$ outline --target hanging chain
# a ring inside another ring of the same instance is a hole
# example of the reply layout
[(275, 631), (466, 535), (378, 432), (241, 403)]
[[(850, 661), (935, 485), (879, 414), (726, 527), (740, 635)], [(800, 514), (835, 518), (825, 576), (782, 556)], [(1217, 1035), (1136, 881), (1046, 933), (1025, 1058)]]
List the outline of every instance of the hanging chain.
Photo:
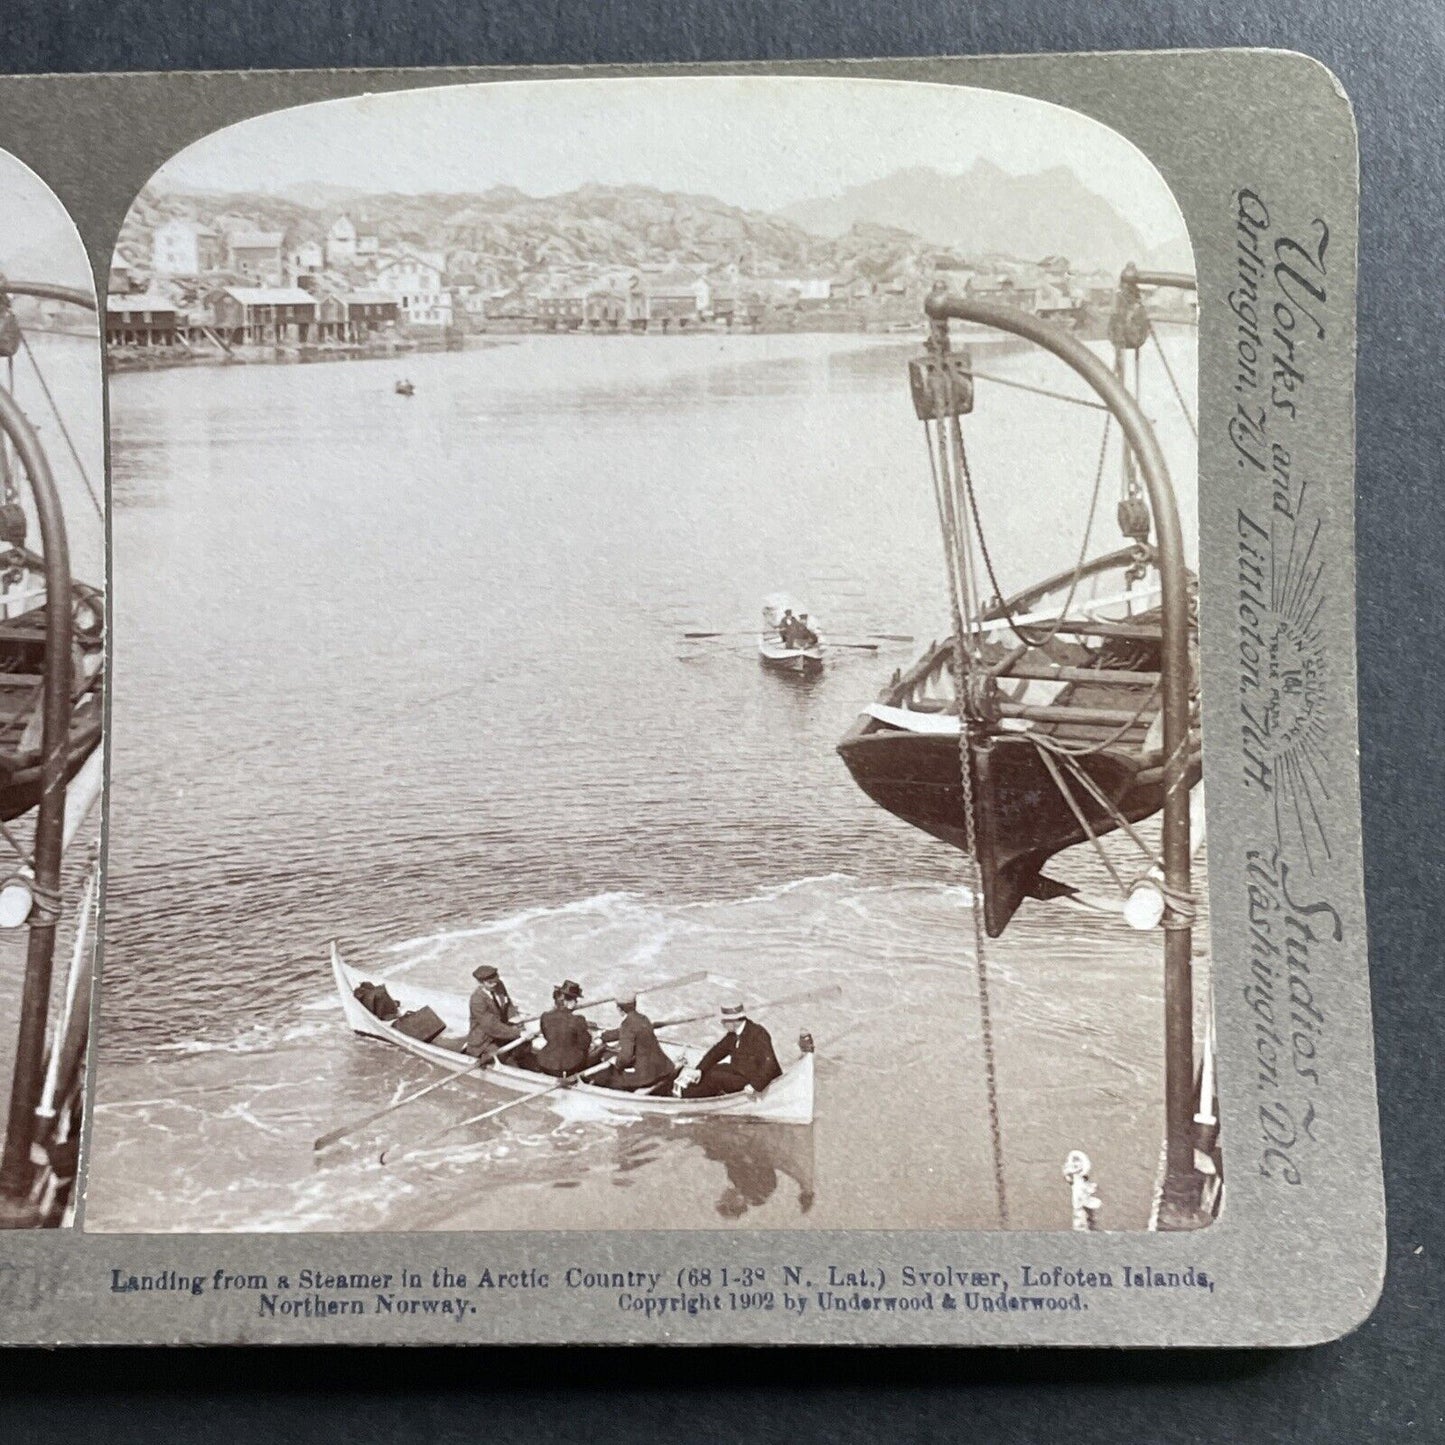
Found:
[[(947, 566), (954, 635), (952, 666), (959, 709), (959, 754), (975, 955), (995, 1191), (1000, 1227), (1007, 1227), (1008, 1216), (997, 1071), (987, 962), (982, 870), (978, 857), (976, 808), (972, 774), (972, 735), (965, 700), (968, 694), (968, 635), (965, 616), (968, 592), (967, 559), (962, 550), (969, 544), (968, 519), (957, 514), (971, 503), (971, 491), (963, 489), (961, 476), (951, 475), (950, 460), (960, 467), (965, 466), (960, 428), (953, 413), (953, 383), (945, 368), (939, 368), (935, 385), (939, 464), (933, 467), (936, 492), (950, 555)], [(946, 419), (953, 415), (953, 437), (945, 438)], [(929, 436), (929, 455), (933, 464), (933, 442)], [(948, 439), (953, 441), (953, 458), (949, 457)]]
[[(982, 868), (978, 857), (976, 812), (972, 776), (972, 749), (969, 722), (960, 712), (960, 745), (959, 745), (967, 853), (971, 865), (969, 880), (982, 1039), (995, 1187), (1000, 1228), (1008, 1228), (1008, 1215), (997, 1073), (986, 945)], [(955, 664), (961, 672), (961, 650), (955, 648)]]

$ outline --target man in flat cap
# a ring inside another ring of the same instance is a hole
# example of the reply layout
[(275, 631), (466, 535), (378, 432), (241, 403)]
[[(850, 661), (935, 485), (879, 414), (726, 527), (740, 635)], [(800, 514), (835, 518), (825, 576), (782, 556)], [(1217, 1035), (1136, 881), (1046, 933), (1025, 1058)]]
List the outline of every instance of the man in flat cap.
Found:
[(747, 1018), (743, 1004), (736, 1003), (723, 1007), (721, 1014), (726, 1033), (701, 1059), (696, 1068), (681, 1078), (679, 1096), (685, 1098), (703, 1098), (745, 1091), (760, 1092), (782, 1073), (768, 1031)]
[(615, 1054), (610, 1067), (590, 1081), (602, 1087), (631, 1091), (649, 1089), (672, 1079), (676, 1068), (658, 1042), (651, 1020), (639, 1011), (635, 995), (618, 996), (617, 1003), (621, 1016), (618, 1028), (602, 1034), (603, 1044), (615, 1047)]
[(516, 1022), (518, 1012), (496, 968), (484, 963), (472, 972), (477, 985), (469, 1000), (469, 1032), (459, 1051), (486, 1061), (492, 1060), (503, 1045), (513, 1043), (522, 1037), (522, 1031)]
[(569, 979), (552, 989), (553, 1006), (540, 1017), (540, 1040), (530, 1048), (524, 1045), (512, 1052), (508, 1059), (519, 1066), (557, 1077), (576, 1074), (587, 1066), (592, 1046), (589, 1025), (575, 1010), (582, 997), (581, 986)]

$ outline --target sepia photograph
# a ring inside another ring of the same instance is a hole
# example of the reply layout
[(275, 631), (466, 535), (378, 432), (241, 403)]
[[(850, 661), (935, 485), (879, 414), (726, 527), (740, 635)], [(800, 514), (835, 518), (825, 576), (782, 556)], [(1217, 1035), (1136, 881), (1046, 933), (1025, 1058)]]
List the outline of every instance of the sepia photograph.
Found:
[(104, 439), (101, 334), (94, 283), (84, 246), (65, 208), (40, 178), (9, 152), (0, 149), (0, 857), (0, 1200), (0, 1229), (50, 1228), (74, 1224), (97, 933), (100, 808), (104, 779), (105, 594)]
[[(1210, 980), (1198, 642), (1197, 319), (1193, 253), (1179, 205), (1151, 161), (1118, 131), (1062, 106), (985, 89), (879, 79), (702, 76), (500, 82), (363, 96), (276, 111), (220, 130), (171, 158), (136, 197), (118, 237), (105, 306), (115, 610), (106, 920), (83, 1226), (122, 1233), (769, 1229), (1136, 1231), (1203, 1228), (1224, 1203)], [(100, 593), (75, 582), (70, 770), (98, 740)], [(67, 994), (58, 962), (52, 1016), (84, 1018), (84, 936)], [(50, 1103), (79, 1089), (69, 1035)], [(57, 470), (72, 456), (63, 422), (42, 433)], [(37, 823), (33, 908), (57, 896), (44, 871)], [(41, 632), (42, 601), (4, 614)]]

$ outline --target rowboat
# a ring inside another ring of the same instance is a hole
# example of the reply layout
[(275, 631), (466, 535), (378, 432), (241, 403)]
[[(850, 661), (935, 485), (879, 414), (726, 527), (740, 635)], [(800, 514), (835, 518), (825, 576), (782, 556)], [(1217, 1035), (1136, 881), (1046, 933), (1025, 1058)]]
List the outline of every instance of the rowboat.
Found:
[(784, 616), (790, 612), (797, 618), (806, 619), (808, 614), (785, 594), (777, 593), (766, 598), (762, 610), (764, 629), (758, 636), (759, 657), (763, 665), (774, 669), (813, 674), (822, 670), (824, 663), (824, 641), (813, 627), (816, 642), (806, 647), (789, 646), (784, 640), (780, 629)]
[(807, 648), (789, 648), (775, 635), (759, 634), (758, 647), (760, 659), (764, 665), (773, 668), (804, 673), (813, 673), (821, 671), (824, 665), (824, 654), (821, 639), (818, 645)]
[[(683, 1120), (698, 1118), (738, 1118), (777, 1123), (811, 1125), (814, 1115), (814, 1065), (812, 1052), (804, 1052), (763, 1092), (751, 1095), (727, 1095), (704, 1099), (660, 1097), (598, 1087), (583, 1081), (564, 1091), (574, 1099), (588, 1099), (612, 1114)], [(443, 1046), (411, 1038), (371, 1012), (354, 994), (365, 975), (345, 963), (334, 943), (331, 954), (332, 971), (345, 1018), (357, 1035), (386, 1041), (455, 1075), (472, 1069), (476, 1059)], [(447, 1024), (447, 1033), (454, 1037), (468, 1032), (469, 998), (390, 979), (382, 980), (403, 1012), (429, 1007)], [(487, 1081), (513, 1093), (540, 1095), (556, 1088), (557, 1078), (497, 1062), (481, 1071)], [(683, 1069), (694, 1066), (704, 1051), (693, 1046), (663, 1042), (664, 1052)]]
[[(1080, 583), (1134, 567), (1139, 549), (1126, 548), (1047, 580), (989, 609), (971, 630), (960, 705), (954, 639), (933, 645), (914, 666), (891, 680), (839, 743), (838, 751), (860, 788), (882, 808), (957, 849), (968, 851), (962, 768), (967, 755), (987, 933), (997, 938), (1025, 898), (1058, 899), (1074, 891), (1041, 871), (1061, 851), (1157, 814), (1164, 800), (1164, 764), (1159, 690), (1161, 639), (1158, 587), (1135, 585), (1085, 604), (1076, 601)], [(1196, 697), (1182, 758), (1186, 790), (1199, 781), (1202, 768)], [(961, 715), (970, 710), (966, 738)], [(1061, 600), (1075, 603), (1066, 616)]]

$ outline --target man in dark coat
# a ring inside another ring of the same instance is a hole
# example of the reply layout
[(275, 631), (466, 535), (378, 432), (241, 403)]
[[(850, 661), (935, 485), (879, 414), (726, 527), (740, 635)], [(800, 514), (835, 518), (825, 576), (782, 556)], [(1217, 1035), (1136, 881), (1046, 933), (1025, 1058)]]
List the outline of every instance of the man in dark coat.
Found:
[(516, 1041), (522, 1037), (522, 1031), (516, 1024), (517, 1011), (495, 967), (483, 963), (472, 974), (478, 985), (469, 1000), (469, 1032), (459, 1051), (486, 1061), (493, 1059), (502, 1046)]
[(540, 1017), (541, 1047), (522, 1046), (511, 1053), (510, 1060), (519, 1066), (557, 1077), (576, 1074), (587, 1066), (592, 1046), (591, 1035), (587, 1022), (575, 1012), (583, 992), (576, 982), (567, 980), (553, 990), (553, 1008)]
[(734, 1004), (723, 1008), (721, 1016), (727, 1032), (701, 1059), (680, 1090), (680, 1098), (703, 1098), (745, 1091), (760, 1092), (782, 1073), (773, 1048), (771, 1037), (763, 1027), (747, 1018), (743, 1004)]
[(617, 1003), (622, 1016), (619, 1027), (602, 1034), (604, 1044), (615, 1045), (616, 1052), (610, 1068), (591, 1080), (597, 1086), (630, 1091), (650, 1088), (672, 1078), (676, 1068), (659, 1044), (651, 1020), (638, 1010), (635, 996), (619, 996)]

